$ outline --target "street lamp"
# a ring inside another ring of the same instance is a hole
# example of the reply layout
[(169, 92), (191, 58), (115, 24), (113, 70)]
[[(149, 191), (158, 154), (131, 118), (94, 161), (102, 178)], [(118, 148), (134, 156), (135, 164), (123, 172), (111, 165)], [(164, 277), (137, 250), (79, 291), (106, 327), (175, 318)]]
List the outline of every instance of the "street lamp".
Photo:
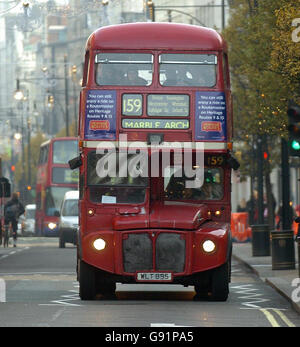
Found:
[(15, 133), (14, 136), (15, 141), (16, 140), (20, 140), (22, 138), (22, 134), (20, 133)]
[(222, 12), (222, 29), (226, 28), (225, 27), (225, 7), (228, 5), (225, 5), (225, 0), (221, 0), (220, 4), (195, 5), (190, 5), (160, 6), (156, 6), (152, 0), (147, 0), (149, 1), (146, 1), (148, 16), (153, 23), (155, 20), (155, 15), (156, 11), (167, 11), (170, 19), (170, 17), (171, 11), (183, 14), (190, 17), (191, 18), (202, 26), (206, 26), (197, 18), (189, 13), (177, 9), (179, 8), (212, 8), (221, 8)]
[(67, 55), (64, 55), (64, 70), (65, 88), (65, 106), (66, 124), (66, 135), (68, 138), (69, 134), (69, 110), (68, 87), (68, 81), (67, 64), (68, 64), (67, 59)]
[(73, 85), (73, 97), (74, 109), (75, 133), (76, 135), (77, 129), (77, 104), (76, 91), (77, 73), (77, 66), (75, 65), (73, 65), (71, 69), (71, 73)]
[[(22, 180), (23, 184), (26, 180), (25, 173), (25, 161), (24, 140), (24, 123), (23, 125), (24, 119), (23, 121), (25, 106), (24, 102), (29, 100), (27, 95), (25, 96), (23, 92), (20, 88), (20, 81), (18, 78), (16, 81), (16, 90), (14, 93), (14, 97), (18, 104), (18, 109), (20, 110), (19, 106), (21, 106), (22, 110), (21, 111), (21, 134), (15, 134), (15, 139), (20, 139), (21, 141), (21, 148), (22, 154), (21, 152), (22, 170)], [(25, 194), (24, 192), (24, 196), (25, 198)], [(28, 95), (28, 90), (27, 93)], [(26, 114), (27, 116), (27, 111)]]
[(20, 81), (18, 78), (16, 81), (16, 89), (14, 93), (14, 99), (18, 101), (20, 101), (24, 99), (24, 95), (21, 89), (20, 88)]
[(50, 109), (52, 109), (54, 105), (54, 96), (50, 94), (48, 94), (47, 97), (47, 107)]
[(149, 12), (148, 12), (149, 14), (149, 18), (152, 19), (150, 20), (154, 22), (155, 20), (155, 6), (152, 0), (148, 0), (150, 1), (147, 1), (147, 7)]

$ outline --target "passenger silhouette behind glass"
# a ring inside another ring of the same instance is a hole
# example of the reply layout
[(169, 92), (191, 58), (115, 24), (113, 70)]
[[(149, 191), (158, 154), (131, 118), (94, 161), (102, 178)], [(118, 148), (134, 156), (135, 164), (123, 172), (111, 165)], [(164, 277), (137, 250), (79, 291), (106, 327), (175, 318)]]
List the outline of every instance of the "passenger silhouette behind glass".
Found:
[[(176, 86), (177, 84), (177, 74), (176, 67), (171, 65), (170, 66), (166, 66), (165, 71), (165, 76), (166, 78), (164, 82), (163, 82), (163, 86)], [(162, 84), (162, 81), (160, 81), (161, 82)]]
[(127, 75), (127, 79), (128, 85), (132, 85), (145, 86), (147, 85), (147, 81), (144, 79), (140, 77), (139, 78), (138, 71), (135, 67), (132, 66), (128, 68)]
[(172, 175), (167, 186), (165, 190), (165, 197), (169, 199), (199, 200), (216, 200), (221, 199), (223, 195), (223, 191), (221, 181), (217, 183), (212, 181), (211, 173), (206, 172), (204, 182), (202, 186), (198, 188), (188, 188), (186, 182), (191, 180), (185, 177), (175, 177), (175, 174)]
[(187, 67), (183, 65), (177, 67), (177, 86), (188, 86), (192, 85), (192, 79), (187, 76), (190, 75), (189, 71), (185, 68)]

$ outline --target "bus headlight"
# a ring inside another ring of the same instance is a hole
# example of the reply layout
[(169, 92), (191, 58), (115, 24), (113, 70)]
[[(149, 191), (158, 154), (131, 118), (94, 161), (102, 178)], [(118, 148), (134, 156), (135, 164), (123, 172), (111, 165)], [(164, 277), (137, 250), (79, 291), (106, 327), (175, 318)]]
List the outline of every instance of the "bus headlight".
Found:
[(52, 222), (48, 223), (49, 230), (50, 228), (52, 230), (56, 228), (57, 224)]
[(96, 239), (93, 243), (94, 248), (99, 251), (104, 249), (106, 245), (106, 243), (103, 239), (99, 238), (100, 239)]
[(214, 242), (211, 240), (207, 240), (203, 242), (202, 246), (203, 250), (207, 253), (211, 253), (215, 250), (216, 246)]

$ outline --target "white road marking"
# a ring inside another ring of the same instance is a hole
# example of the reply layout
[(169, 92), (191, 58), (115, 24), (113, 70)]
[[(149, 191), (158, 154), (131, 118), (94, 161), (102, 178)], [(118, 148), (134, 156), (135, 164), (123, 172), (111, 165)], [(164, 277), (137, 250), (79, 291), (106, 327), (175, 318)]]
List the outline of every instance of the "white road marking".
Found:
[(258, 305), (264, 302), (270, 301), (270, 299), (266, 299), (261, 296), (263, 295), (256, 292), (260, 289), (255, 288), (252, 284), (242, 284), (244, 285), (232, 286), (231, 288), (235, 293), (244, 295), (237, 297), (242, 300), (241, 305), (246, 306), (239, 309), (256, 309), (262, 312), (269, 322), (272, 327), (279, 327), (281, 326), (276, 319), (276, 315), (272, 312), (275, 312), (285, 324), (286, 326), (291, 327), (296, 327), (287, 317), (282, 311), (285, 311), (285, 309), (271, 308), (266, 307), (262, 308), (262, 307)]
[[(53, 300), (49, 303), (45, 304), (39, 304), (39, 306), (69, 306), (78, 307), (83, 305), (72, 303), (72, 301), (76, 301), (80, 300), (79, 295), (78, 289), (67, 290), (70, 294), (65, 295), (61, 295), (61, 297), (57, 300)], [(78, 285), (77, 282), (73, 282), (74, 289)]]
[(0, 275), (5, 276), (26, 275), (74, 275), (77, 273), (73, 272), (25, 272), (21, 273), (0, 273)]
[(52, 317), (51, 321), (53, 322), (64, 313), (65, 309), (65, 307), (63, 307), (63, 308), (57, 311)]
[(12, 251), (7, 254), (0, 256), (0, 260), (6, 258), (10, 256), (21, 252), (25, 250), (27, 250), (31, 247), (22, 247), (24, 248), (20, 248), (16, 250), (14, 250)]
[(241, 303), (242, 305), (247, 307), (248, 308), (261, 308), (258, 304), (265, 302), (270, 301), (269, 299), (262, 298), (262, 294), (258, 293), (256, 293), (259, 289), (255, 288), (254, 289), (252, 284), (242, 284), (244, 285), (235, 286), (231, 286), (231, 288), (235, 293), (239, 294), (243, 294), (244, 295), (238, 297), (238, 298), (243, 300)]
[(6, 302), (6, 284), (5, 280), (0, 278), (0, 302)]

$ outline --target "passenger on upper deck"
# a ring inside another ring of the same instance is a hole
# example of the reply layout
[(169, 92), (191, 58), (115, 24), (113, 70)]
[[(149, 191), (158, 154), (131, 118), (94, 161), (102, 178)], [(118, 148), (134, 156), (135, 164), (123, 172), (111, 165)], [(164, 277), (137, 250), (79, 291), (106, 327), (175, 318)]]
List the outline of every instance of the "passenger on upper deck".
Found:
[(215, 67), (211, 65), (205, 65), (201, 66), (197, 66), (197, 68), (192, 72), (193, 76), (193, 83), (195, 86), (206, 87), (212, 87), (215, 85), (216, 81), (216, 76)]
[(140, 77), (139, 77), (138, 73), (138, 69), (132, 65), (128, 67), (127, 74), (127, 81), (128, 85), (146, 86), (147, 85), (147, 81), (144, 79)]
[(191, 76), (191, 75), (187, 69), (187, 67), (183, 65), (177, 67), (177, 86), (189, 86), (193, 85), (192, 80), (192, 78), (187, 76)]
[(186, 70), (186, 66), (181, 65), (183, 66), (168, 64), (169, 65), (165, 64), (166, 65), (165, 69), (165, 73), (166, 79), (163, 83), (163, 86), (188, 86), (192, 85), (192, 79), (187, 75), (191, 75), (187, 69)]
[(97, 68), (96, 81), (98, 85), (119, 85), (120, 83), (120, 72), (115, 68), (113, 64), (97, 64)]
[(163, 86), (176, 86), (177, 84), (177, 74), (176, 67), (172, 65), (168, 65), (170, 66), (166, 66), (165, 71), (165, 76), (166, 78), (164, 82), (163, 81)]

